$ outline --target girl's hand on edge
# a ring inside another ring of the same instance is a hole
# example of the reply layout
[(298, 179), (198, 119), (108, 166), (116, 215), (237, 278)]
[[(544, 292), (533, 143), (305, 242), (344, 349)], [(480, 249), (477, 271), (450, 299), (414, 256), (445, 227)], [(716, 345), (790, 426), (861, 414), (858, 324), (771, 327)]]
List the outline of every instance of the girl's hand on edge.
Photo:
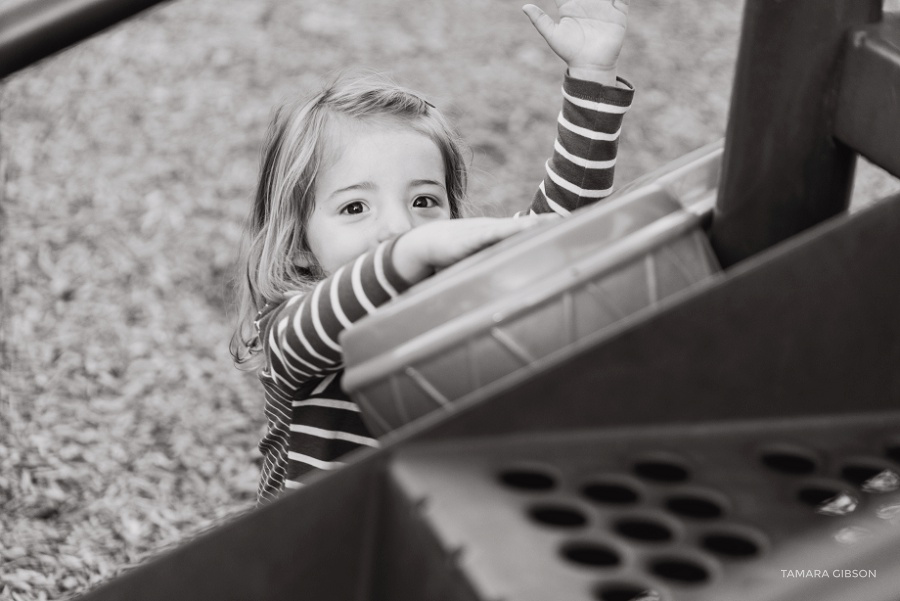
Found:
[(627, 22), (629, 0), (556, 0), (560, 21), (556, 22), (540, 8), (532, 4), (524, 5), (523, 10), (554, 52), (566, 62), (571, 77), (616, 86), (616, 68), (618, 57), (624, 42)]
[(559, 219), (556, 214), (527, 215), (519, 218), (469, 218), (437, 221), (426, 224), (411, 230), (400, 236), (393, 249), (393, 262), (398, 274), (411, 284), (417, 283), (432, 274), (437, 270), (455, 263), (483, 249), (515, 234), (552, 220)]

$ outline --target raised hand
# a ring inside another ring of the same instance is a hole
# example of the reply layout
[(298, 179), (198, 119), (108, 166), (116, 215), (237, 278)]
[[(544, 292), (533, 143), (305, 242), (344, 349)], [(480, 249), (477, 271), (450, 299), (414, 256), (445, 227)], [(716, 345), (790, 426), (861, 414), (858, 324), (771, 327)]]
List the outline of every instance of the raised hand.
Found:
[(628, 0), (556, 0), (559, 17), (559, 23), (534, 4), (524, 5), (523, 10), (554, 52), (565, 61), (572, 77), (615, 86), (617, 60), (625, 38), (628, 12)]

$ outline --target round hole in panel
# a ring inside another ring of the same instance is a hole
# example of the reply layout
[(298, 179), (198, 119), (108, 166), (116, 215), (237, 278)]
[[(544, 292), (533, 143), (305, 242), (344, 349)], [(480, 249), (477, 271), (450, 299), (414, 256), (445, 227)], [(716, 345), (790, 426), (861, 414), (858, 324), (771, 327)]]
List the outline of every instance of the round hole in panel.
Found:
[(814, 485), (816, 486), (808, 486), (800, 489), (797, 494), (798, 499), (809, 506), (818, 507), (840, 495), (840, 489), (830, 487)]
[(858, 459), (846, 462), (841, 470), (841, 478), (857, 486), (865, 492), (870, 493), (880, 493), (891, 492), (900, 488), (900, 474), (890, 463), (873, 459)]
[(647, 518), (624, 518), (615, 522), (613, 527), (615, 531), (622, 536), (634, 540), (648, 542), (663, 542), (671, 540), (674, 537), (671, 528), (659, 521)]
[(661, 600), (660, 594), (647, 587), (636, 584), (620, 582), (612, 582), (610, 583), (605, 583), (596, 589), (594, 595), (595, 599), (602, 601), (642, 601)]
[(510, 488), (525, 491), (545, 491), (554, 489), (557, 485), (557, 480), (552, 474), (546, 471), (535, 468), (517, 468), (501, 471), (498, 477), (501, 483)]
[(764, 450), (761, 454), (760, 459), (763, 465), (772, 470), (783, 474), (794, 475), (807, 475), (815, 472), (818, 466), (813, 454), (807, 451), (792, 447), (775, 447)]
[(843, 467), (841, 471), (841, 477), (849, 482), (858, 486), (862, 486), (865, 482), (878, 475), (883, 470), (874, 466), (855, 464), (851, 464)]
[(680, 462), (666, 458), (648, 458), (636, 462), (633, 466), (633, 470), (635, 474), (644, 479), (660, 483), (677, 483), (687, 481), (690, 476), (689, 471)]
[(568, 506), (547, 504), (534, 507), (530, 509), (529, 514), (532, 519), (537, 522), (545, 525), (563, 528), (573, 528), (582, 526), (587, 523), (587, 518), (584, 513), (577, 509)]
[(828, 516), (843, 516), (854, 512), (859, 504), (859, 499), (856, 494), (850, 491), (839, 482), (833, 483), (813, 483), (804, 486), (797, 491), (797, 498), (803, 503), (815, 509), (816, 513)]
[(704, 582), (710, 578), (709, 570), (700, 563), (692, 559), (675, 557), (668, 557), (664, 558), (658, 558), (650, 562), (649, 567), (652, 573), (666, 580), (687, 584), (698, 584)]
[(582, 487), (582, 494), (590, 500), (602, 504), (625, 505), (638, 503), (640, 499), (640, 494), (635, 488), (624, 483), (604, 481), (595, 481), (587, 484)]
[(595, 567), (606, 567), (619, 565), (621, 561), (619, 554), (612, 548), (608, 546), (593, 542), (573, 542), (564, 545), (561, 551), (562, 556), (571, 562), (581, 565)]
[(891, 442), (889, 442), (885, 448), (885, 455), (890, 459), (900, 464), (900, 440), (896, 439)]
[(669, 511), (683, 517), (699, 519), (714, 519), (722, 516), (725, 510), (718, 501), (706, 497), (693, 494), (681, 494), (674, 495), (666, 499), (665, 506)]
[(700, 541), (702, 547), (707, 550), (717, 555), (729, 558), (748, 558), (756, 556), (760, 553), (760, 545), (750, 537), (742, 534), (727, 532), (715, 532), (704, 535)]

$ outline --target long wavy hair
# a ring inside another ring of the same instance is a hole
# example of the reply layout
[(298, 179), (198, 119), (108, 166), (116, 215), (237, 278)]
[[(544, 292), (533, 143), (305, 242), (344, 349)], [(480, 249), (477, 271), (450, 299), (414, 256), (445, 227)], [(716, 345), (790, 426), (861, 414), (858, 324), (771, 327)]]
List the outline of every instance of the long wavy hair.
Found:
[(329, 122), (346, 117), (360, 120), (389, 118), (400, 127), (408, 127), (429, 137), (437, 145), (443, 158), (451, 218), (460, 218), (466, 192), (467, 172), (459, 136), (437, 109), (420, 95), (397, 85), (380, 75), (340, 76), (315, 95), (279, 107), (270, 123), (262, 152), (258, 183), (253, 206), (246, 225), (237, 284), (238, 321), (230, 346), (232, 356), (238, 367), (251, 362), (261, 348), (254, 320), (266, 303), (278, 301), (290, 295), (307, 291), (324, 277), (307, 243), (306, 225), (313, 210), (317, 176), (327, 152)]

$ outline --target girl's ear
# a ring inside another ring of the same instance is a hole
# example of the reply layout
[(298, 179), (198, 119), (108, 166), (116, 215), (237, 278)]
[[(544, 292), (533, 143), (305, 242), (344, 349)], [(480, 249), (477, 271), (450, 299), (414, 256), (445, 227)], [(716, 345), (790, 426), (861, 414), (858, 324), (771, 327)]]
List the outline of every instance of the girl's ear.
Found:
[(317, 280), (323, 279), (326, 276), (312, 252), (307, 250), (299, 250), (294, 253), (293, 262), (295, 266), (303, 270), (305, 276)]
[(293, 263), (298, 266), (305, 269), (311, 269), (315, 267), (317, 263), (314, 257), (310, 251), (302, 249), (298, 249), (293, 256)]

